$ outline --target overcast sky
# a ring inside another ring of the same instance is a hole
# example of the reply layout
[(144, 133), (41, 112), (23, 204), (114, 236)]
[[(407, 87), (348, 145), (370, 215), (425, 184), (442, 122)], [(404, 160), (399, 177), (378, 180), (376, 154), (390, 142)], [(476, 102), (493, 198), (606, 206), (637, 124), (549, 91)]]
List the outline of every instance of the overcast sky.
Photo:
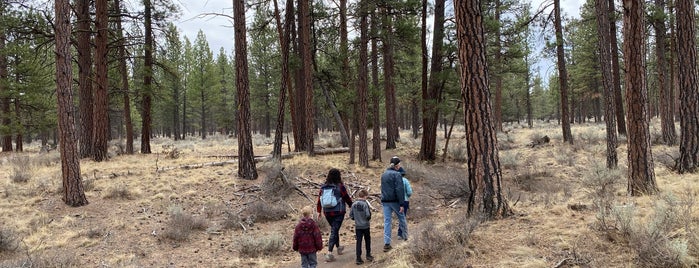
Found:
[[(182, 10), (182, 14), (181, 19), (175, 23), (181, 31), (181, 36), (187, 36), (193, 42), (196, 37), (199, 30), (202, 30), (207, 38), (210, 48), (216, 56), (220, 48), (223, 47), (229, 56), (233, 48), (233, 41), (234, 39), (232, 27), (233, 23), (231, 18), (232, 14), (232, 0), (178, 0)], [(562, 0), (561, 3), (564, 13), (570, 16), (579, 17), (580, 8), (585, 0)], [(543, 0), (533, 0), (532, 5), (533, 11), (539, 8), (540, 4)], [(215, 13), (224, 14), (229, 17), (211, 15)]]

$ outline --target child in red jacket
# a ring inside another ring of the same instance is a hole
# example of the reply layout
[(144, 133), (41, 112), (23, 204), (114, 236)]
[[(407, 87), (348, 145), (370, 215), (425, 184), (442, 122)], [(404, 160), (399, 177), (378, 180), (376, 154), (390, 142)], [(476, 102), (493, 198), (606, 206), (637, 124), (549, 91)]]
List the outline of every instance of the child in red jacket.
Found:
[(302, 211), (303, 216), (295, 228), (293, 239), (293, 250), (298, 251), (301, 255), (301, 264), (303, 268), (317, 268), (317, 259), (316, 252), (323, 249), (322, 235), (316, 222), (310, 217), (311, 211), (311, 207), (305, 207)]

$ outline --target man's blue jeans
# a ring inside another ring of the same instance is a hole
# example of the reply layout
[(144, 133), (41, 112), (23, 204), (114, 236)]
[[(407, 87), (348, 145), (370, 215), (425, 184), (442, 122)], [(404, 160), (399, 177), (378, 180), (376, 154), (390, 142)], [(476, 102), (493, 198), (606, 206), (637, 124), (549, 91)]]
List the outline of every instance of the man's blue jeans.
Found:
[(392, 203), (382, 203), (384, 220), (384, 244), (391, 244), (392, 222), (392, 214), (394, 213), (397, 215), (399, 223), (399, 227), (402, 231), (403, 238), (407, 239), (408, 235), (407, 223), (406, 221), (405, 214), (400, 212), (400, 205), (396, 201)]

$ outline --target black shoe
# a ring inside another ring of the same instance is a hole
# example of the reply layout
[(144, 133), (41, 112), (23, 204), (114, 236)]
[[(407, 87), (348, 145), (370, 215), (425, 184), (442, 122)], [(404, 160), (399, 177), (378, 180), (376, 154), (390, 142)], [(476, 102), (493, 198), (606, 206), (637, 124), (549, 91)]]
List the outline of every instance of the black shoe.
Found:
[(366, 257), (367, 261), (372, 262), (374, 261), (374, 257), (370, 255), (369, 255)]
[(383, 251), (386, 252), (387, 252), (392, 249), (391, 245), (389, 244), (385, 244), (383, 248)]
[(357, 258), (355, 263), (358, 265), (360, 265), (364, 263), (364, 262), (361, 258)]

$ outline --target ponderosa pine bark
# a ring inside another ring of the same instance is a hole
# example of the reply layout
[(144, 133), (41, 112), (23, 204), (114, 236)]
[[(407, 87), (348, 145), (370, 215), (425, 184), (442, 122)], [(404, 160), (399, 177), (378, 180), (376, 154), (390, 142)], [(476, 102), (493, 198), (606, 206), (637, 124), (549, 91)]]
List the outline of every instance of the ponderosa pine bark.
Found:
[(94, 105), (92, 77), (92, 53), (91, 38), (92, 34), (90, 12), (90, 0), (78, 0), (75, 2), (76, 22), (76, 36), (78, 76), (79, 96), (79, 113), (80, 125), (79, 142), (80, 158), (91, 157), (93, 144), (93, 109)]
[(97, 33), (95, 40), (96, 49), (94, 55), (96, 88), (94, 93), (93, 114), (94, 123), (93, 134), (92, 158), (98, 163), (107, 159), (109, 128), (109, 121), (107, 111), (109, 107), (108, 94), (108, 62), (107, 57), (108, 49), (107, 45), (108, 41), (108, 0), (95, 0), (95, 4), (96, 16), (95, 25)]
[(68, 0), (55, 0), (55, 20), (54, 24), (55, 30), (56, 80), (56, 88), (58, 119), (59, 149), (61, 156), (61, 162), (63, 189), (63, 200), (67, 205), (75, 207), (86, 205), (88, 204), (84, 191), (83, 183), (80, 176), (80, 161), (77, 146), (75, 143), (76, 139), (73, 103), (72, 90), (72, 60), (70, 44), (71, 27), (70, 22), (70, 5)]
[(286, 5), (285, 23), (282, 26), (277, 0), (274, 0), (275, 17), (281, 50), (281, 79), (280, 92), (277, 113), (277, 125), (275, 131), (275, 135), (272, 155), (276, 159), (281, 162), (281, 155), (283, 138), (284, 120), (285, 111), (284, 110), (286, 99), (286, 93), (291, 86), (289, 67), (290, 44), (289, 43), (291, 28), (293, 24), (293, 12), (289, 12), (293, 9), (293, 0), (287, 0)]
[(618, 41), (617, 40), (616, 14), (614, 0), (608, 0), (609, 13), (609, 23), (612, 63), (612, 75), (613, 79), (615, 108), (617, 127), (618, 135), (626, 135), (626, 124), (621, 86), (621, 77), (620, 73)]
[(116, 19), (117, 31), (119, 40), (118, 43), (119, 69), (123, 102), (123, 111), (124, 123), (126, 131), (125, 136), (126, 136), (125, 153), (128, 154), (134, 154), (134, 149), (133, 145), (134, 139), (133, 126), (131, 118), (130, 96), (129, 87), (129, 80), (126, 61), (126, 49), (125, 47), (126, 43), (123, 31), (121, 16), (121, 4), (120, 0), (115, 0), (115, 8), (119, 14)]
[(399, 138), (397, 116), (397, 104), (394, 77), (394, 62), (392, 38), (393, 30), (391, 12), (389, 7), (381, 7), (382, 15), (382, 21), (383, 31), (382, 35), (383, 49), (384, 84), (385, 98), (386, 122), (386, 149), (396, 149), (396, 142)]
[(571, 113), (569, 112), (568, 79), (564, 50), (564, 44), (562, 27), (561, 12), (560, 0), (554, 0), (554, 11), (556, 39), (557, 63), (559, 75), (560, 104), (561, 116), (561, 121), (563, 140), (569, 144), (573, 144), (573, 138), (571, 130), (570, 121), (572, 121)]
[(677, 42), (678, 60), (679, 69), (680, 97), (680, 127), (681, 131), (679, 152), (680, 154), (676, 168), (679, 173), (695, 172), (699, 164), (699, 120), (696, 115), (699, 114), (699, 107), (697, 103), (699, 100), (699, 85), (697, 79), (697, 61), (696, 44), (695, 40), (696, 36), (696, 25), (694, 11), (694, 1), (690, 0), (676, 0), (677, 24)]
[(357, 112), (355, 113), (357, 122), (358, 142), (359, 143), (358, 152), (359, 165), (363, 167), (368, 167), (369, 163), (367, 143), (367, 122), (368, 98), (367, 94), (369, 85), (368, 80), (368, 68), (369, 64), (368, 57), (369, 30), (368, 23), (368, 12), (369, 0), (360, 0), (360, 38), (358, 74), (357, 99), (355, 107), (357, 108)]
[(151, 154), (150, 141), (152, 124), (151, 124), (152, 89), (153, 61), (152, 55), (153, 49), (152, 17), (152, 11), (151, 0), (144, 0), (144, 26), (145, 30), (144, 59), (144, 68), (143, 91), (141, 94), (142, 117), (141, 138), (141, 154)]
[(655, 180), (654, 165), (651, 150), (649, 127), (648, 100), (645, 72), (646, 64), (645, 59), (644, 0), (629, 0), (624, 2), (624, 42), (625, 68), (626, 72), (625, 80), (628, 133), (628, 192), (633, 196), (648, 194), (653, 194), (658, 191)]
[[(661, 137), (664, 144), (671, 146), (677, 142), (677, 139), (674, 122), (674, 98), (672, 92), (672, 88), (670, 84), (671, 79), (668, 75), (666, 52), (667, 47), (665, 17), (657, 14), (652, 22), (656, 33), (655, 40), (655, 47), (657, 66), (658, 83), (659, 105), (661, 124)], [(665, 0), (655, 0), (655, 12), (658, 12), (663, 15), (665, 11)]]
[[(2, 112), (0, 115), (2, 126), (8, 129), (8, 132), (2, 134), (2, 152), (12, 152), (12, 136), (9, 130), (11, 126), (10, 99), (8, 89), (4, 83), (0, 83), (0, 94), (2, 94), (0, 101)], [(5, 53), (0, 53), (0, 81), (6, 81), (8, 78), (7, 61), (7, 57)], [(5, 29), (0, 26), (0, 51), (5, 50), (6, 38)], [(4, 8), (5, 3), (0, 3), (0, 11), (4, 12), (5, 6)]]
[(233, 2), (235, 41), (236, 83), (238, 105), (238, 145), (239, 163), (238, 176), (243, 179), (253, 180), (258, 178), (258, 174), (255, 165), (250, 123), (250, 95), (249, 86), (246, 33), (245, 8), (245, 0), (234, 0)]
[(381, 161), (381, 147), (380, 130), (381, 126), (380, 122), (379, 91), (379, 71), (378, 73), (379, 66), (378, 55), (377, 34), (378, 32), (376, 10), (374, 9), (371, 13), (370, 33), (371, 37), (371, 47), (372, 79), (372, 103), (371, 107), (372, 121), (372, 160)]
[(503, 217), (509, 215), (511, 211), (506, 200), (502, 194), (501, 184), (502, 176), (498, 154), (497, 140), (490, 99), (487, 62), (486, 57), (486, 44), (483, 26), (481, 4), (480, 0), (455, 0), (454, 5), (456, 19), (458, 50), (458, 55), (461, 66), (460, 70), (461, 96), (464, 102), (468, 163), (468, 173), (470, 192), (468, 199), (468, 214), (472, 216), (481, 216), (489, 219)]
[[(444, 37), (444, 12), (445, 0), (435, 0), (432, 50), (432, 54), (429, 83), (429, 86), (424, 88), (422, 92), (423, 103), (422, 112), (422, 117), (423, 133), (420, 151), (418, 155), (418, 159), (424, 161), (434, 161), (436, 158), (436, 140), (439, 115), (439, 105), (441, 101), (441, 96), (443, 80), (441, 77), (442, 67), (442, 44)], [(427, 55), (422, 56), (427, 58)]]
[(616, 151), (617, 145), (617, 136), (615, 116), (614, 89), (612, 79), (612, 69), (611, 47), (609, 25), (609, 15), (608, 0), (596, 0), (595, 6), (597, 17), (598, 44), (600, 64), (600, 71), (602, 75), (602, 81), (605, 104), (605, 118), (607, 141), (607, 147), (606, 160), (608, 169), (617, 169), (618, 159)]

